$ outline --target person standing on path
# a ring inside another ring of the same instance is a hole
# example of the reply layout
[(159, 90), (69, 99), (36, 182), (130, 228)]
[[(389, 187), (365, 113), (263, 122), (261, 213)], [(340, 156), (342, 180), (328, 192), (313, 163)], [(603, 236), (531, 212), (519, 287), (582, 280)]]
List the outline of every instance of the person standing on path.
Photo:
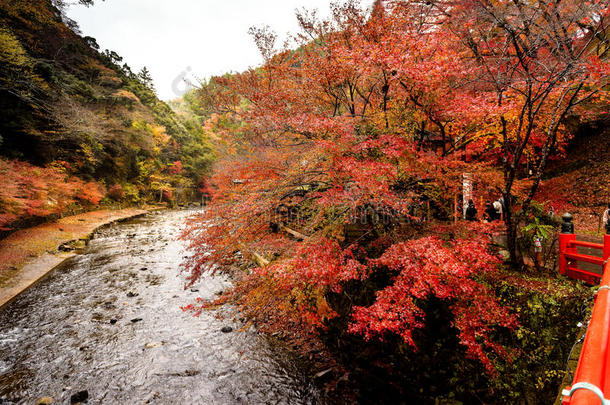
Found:
[(602, 216), (602, 227), (606, 229), (607, 232), (610, 231), (610, 203), (608, 203), (607, 207)]
[(496, 215), (495, 218), (499, 220), (503, 220), (503, 203), (499, 200), (498, 200), (493, 203), (493, 207), (495, 211)]
[(495, 221), (496, 217), (496, 210), (495, 210), (491, 201), (487, 201), (486, 204), (486, 208), (484, 212), (483, 219), (489, 222)]
[(477, 219), (477, 210), (473, 201), (474, 200), (469, 200), (467, 208), (465, 214), (465, 219), (469, 221), (476, 221)]

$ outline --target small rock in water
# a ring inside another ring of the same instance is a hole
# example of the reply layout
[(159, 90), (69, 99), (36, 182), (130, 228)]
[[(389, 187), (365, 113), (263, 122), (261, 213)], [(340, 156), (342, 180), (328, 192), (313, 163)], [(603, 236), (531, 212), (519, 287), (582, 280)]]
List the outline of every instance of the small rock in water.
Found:
[(136, 297), (140, 294), (132, 292), (128, 292), (127, 295), (127, 297), (131, 298)]
[(233, 331), (233, 328), (229, 326), (224, 326), (221, 330), (222, 333), (229, 333)]
[(173, 373), (169, 374), (170, 376), (177, 377), (191, 377), (196, 376), (200, 374), (200, 371), (194, 370), (187, 370), (183, 372)]
[(72, 404), (80, 403), (85, 402), (89, 399), (89, 394), (87, 390), (83, 390), (71, 395), (70, 402)]
[(53, 399), (50, 397), (41, 397), (36, 403), (36, 405), (49, 405), (53, 403)]
[(130, 322), (134, 323), (142, 321), (142, 318), (135, 318), (130, 320), (132, 321)]
[(108, 322), (113, 325), (117, 323), (117, 319), (112, 319)]
[(153, 343), (149, 343), (145, 345), (145, 348), (152, 348), (160, 346), (164, 345), (163, 344), (163, 342), (155, 342)]

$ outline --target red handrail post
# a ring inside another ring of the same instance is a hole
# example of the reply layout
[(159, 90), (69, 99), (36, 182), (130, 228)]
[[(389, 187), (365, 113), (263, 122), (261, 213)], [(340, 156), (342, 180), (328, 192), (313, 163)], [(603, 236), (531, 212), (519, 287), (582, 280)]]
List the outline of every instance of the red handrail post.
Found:
[(604, 252), (602, 256), (604, 260), (604, 262), (610, 259), (610, 233), (606, 233), (604, 236)]
[(603, 255), (603, 259), (605, 262), (609, 260), (607, 259), (610, 259), (610, 233), (606, 233), (604, 236), (604, 244)]
[(568, 275), (568, 259), (565, 257), (566, 253), (577, 253), (577, 249), (573, 247), (570, 247), (570, 242), (577, 240), (574, 231), (574, 225), (572, 222), (573, 218), (571, 214), (565, 213), (562, 217), (561, 232), (559, 235), (559, 270), (560, 274), (564, 275)]

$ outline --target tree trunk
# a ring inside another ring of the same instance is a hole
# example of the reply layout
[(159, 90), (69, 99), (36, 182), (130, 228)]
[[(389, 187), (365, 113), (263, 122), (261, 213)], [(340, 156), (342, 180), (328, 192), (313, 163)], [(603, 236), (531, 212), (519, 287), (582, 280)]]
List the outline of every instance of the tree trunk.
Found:
[(512, 266), (516, 268), (519, 264), (519, 259), (517, 241), (518, 218), (515, 218), (514, 214), (512, 196), (510, 193), (503, 193), (505, 209), (504, 215), (504, 219), (506, 227), (507, 237), (507, 249), (510, 254), (510, 261)]

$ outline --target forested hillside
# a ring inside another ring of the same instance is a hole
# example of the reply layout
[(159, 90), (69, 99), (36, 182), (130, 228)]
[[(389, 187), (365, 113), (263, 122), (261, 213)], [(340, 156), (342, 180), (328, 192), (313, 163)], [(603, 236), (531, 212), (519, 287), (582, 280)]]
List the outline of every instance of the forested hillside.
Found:
[[(593, 291), (578, 280), (597, 280), (596, 275), (567, 265), (580, 260), (599, 266), (605, 259), (569, 253), (570, 215), (564, 218), (561, 255), (558, 250), (562, 211), (575, 212), (577, 232), (602, 239), (597, 217), (609, 200), (610, 0), (376, 0), (369, 9), (357, 0), (333, 1), (328, 18), (302, 8), (295, 13), (300, 29), (281, 47), (270, 27), (249, 29), (264, 63), (241, 72), (212, 77), (179, 99), (166, 103), (157, 98), (149, 70), (133, 71), (113, 50), (101, 50), (94, 38), (80, 36), (77, 25), (66, 17), (64, 0), (5, 0), (0, 3), (0, 235), (50, 217), (103, 207), (148, 204), (180, 204), (205, 198), (209, 205), (190, 217), (162, 213), (119, 241), (135, 238), (134, 249), (111, 254), (127, 255), (125, 272), (103, 277), (114, 302), (120, 294), (156, 305), (136, 305), (138, 311), (179, 305), (173, 299), (193, 299), (180, 308), (197, 314), (226, 305), (240, 312), (229, 326), (215, 323), (173, 329), (193, 351), (223, 353), (239, 362), (258, 359), (240, 346), (229, 352), (218, 343), (239, 344), (244, 340), (217, 338), (236, 331), (256, 330), (288, 343), (315, 368), (314, 378), (332, 403), (503, 404), (548, 404), (556, 397), (574, 346), (583, 332)], [(176, 364), (145, 369), (157, 378), (192, 378), (210, 391), (209, 381), (227, 383), (231, 390), (246, 373), (237, 365), (223, 363), (226, 373), (197, 352), (185, 371), (187, 353), (156, 338), (143, 351)], [(95, 298), (93, 323), (108, 315), (107, 328), (129, 325), (139, 332), (160, 319), (185, 320), (169, 310), (167, 317), (114, 315), (103, 311), (130, 307)], [(183, 295), (164, 296), (154, 289), (182, 257)], [(243, 394), (214, 389), (239, 401), (250, 397), (254, 373)], [(229, 273), (232, 281), (207, 288), (219, 272)], [(172, 243), (174, 232), (179, 233), (186, 246)], [(79, 353), (89, 356), (88, 345), (78, 344)], [(579, 243), (601, 251), (601, 244)], [(195, 38), (195, 43), (221, 38)], [(175, 374), (164, 368), (181, 367)]]
[(195, 121), (179, 118), (168, 105), (157, 98), (148, 71), (133, 72), (114, 51), (100, 50), (94, 38), (79, 36), (77, 27), (64, 16), (63, 2), (47, 0), (8, 0), (0, 3), (0, 228), (6, 230), (30, 218), (39, 218), (58, 213), (90, 209), (102, 204), (119, 203), (127, 205), (145, 202), (182, 202), (199, 198), (197, 189), (208, 170), (213, 154), (200, 127)]

